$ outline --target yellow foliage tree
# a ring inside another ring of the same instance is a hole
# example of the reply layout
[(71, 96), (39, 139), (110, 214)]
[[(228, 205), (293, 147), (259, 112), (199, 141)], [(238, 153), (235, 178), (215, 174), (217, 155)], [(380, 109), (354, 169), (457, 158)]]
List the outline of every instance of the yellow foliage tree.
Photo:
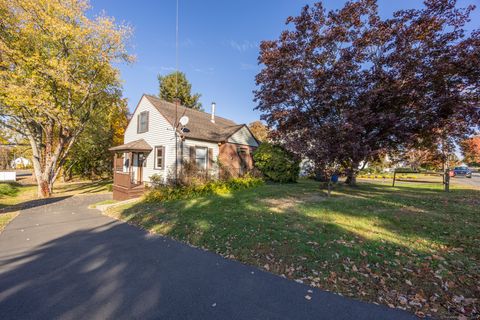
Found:
[(255, 137), (255, 138), (261, 142), (266, 142), (268, 139), (269, 130), (267, 126), (264, 125), (261, 121), (257, 120), (249, 124), (249, 128)]
[(127, 26), (117, 25), (112, 18), (101, 16), (91, 20), (85, 14), (90, 4), (85, 0), (0, 0), (0, 123), (26, 136), (32, 148), (34, 172), (38, 185), (38, 193), (40, 197), (49, 197), (53, 189), (53, 184), (73, 144), (90, 121), (99, 113), (106, 112), (121, 100), (121, 90), (119, 72), (111, 63), (132, 61), (133, 57), (128, 54), (125, 43), (131, 31)]

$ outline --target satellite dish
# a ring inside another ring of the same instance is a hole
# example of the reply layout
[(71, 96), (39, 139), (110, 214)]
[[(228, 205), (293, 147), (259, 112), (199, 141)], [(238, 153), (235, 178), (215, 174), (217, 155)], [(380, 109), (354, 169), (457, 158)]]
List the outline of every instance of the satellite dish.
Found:
[(182, 126), (186, 126), (188, 124), (189, 120), (188, 116), (182, 116), (179, 120), (179, 121)]

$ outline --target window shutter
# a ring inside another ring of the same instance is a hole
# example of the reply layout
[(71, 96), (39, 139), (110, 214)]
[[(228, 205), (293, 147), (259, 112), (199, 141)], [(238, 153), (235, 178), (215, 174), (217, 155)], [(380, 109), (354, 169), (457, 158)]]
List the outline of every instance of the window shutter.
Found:
[(137, 133), (141, 132), (140, 131), (140, 114), (138, 114), (137, 117)]
[(190, 146), (190, 161), (193, 165), (195, 163), (196, 155), (196, 150), (195, 146)]
[(147, 110), (146, 115), (146, 127), (145, 132), (148, 132), (149, 130), (149, 113)]
[(165, 167), (166, 156), (165, 151), (165, 146), (162, 146), (162, 169), (166, 168)]
[(210, 170), (212, 168), (213, 162), (213, 150), (212, 148), (208, 148), (208, 157), (207, 166), (207, 170)]

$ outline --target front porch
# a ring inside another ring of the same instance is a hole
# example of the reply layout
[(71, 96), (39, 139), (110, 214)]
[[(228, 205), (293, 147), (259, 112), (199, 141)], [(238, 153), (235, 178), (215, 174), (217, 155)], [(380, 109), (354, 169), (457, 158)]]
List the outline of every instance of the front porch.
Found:
[(125, 200), (140, 197), (143, 193), (145, 189), (145, 186), (143, 178), (143, 169), (146, 156), (153, 149), (142, 139), (108, 149), (114, 153), (113, 184), (113, 200)]
[(119, 172), (115, 171), (113, 179), (113, 200), (125, 200), (139, 197), (143, 194), (145, 187), (144, 182), (136, 183), (132, 181), (132, 177), (133, 177), (132, 173), (126, 172)]

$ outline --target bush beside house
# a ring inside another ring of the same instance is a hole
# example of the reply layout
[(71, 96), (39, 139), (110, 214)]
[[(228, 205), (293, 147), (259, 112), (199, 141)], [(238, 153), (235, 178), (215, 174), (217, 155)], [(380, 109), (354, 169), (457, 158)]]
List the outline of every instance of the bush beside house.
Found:
[(177, 186), (167, 185), (154, 187), (151, 191), (146, 194), (145, 200), (153, 202), (160, 201), (169, 201), (174, 200), (187, 199), (204, 196), (212, 194), (226, 194), (238, 190), (246, 189), (262, 185), (265, 182), (259, 178), (248, 176), (243, 176), (245, 177), (232, 178), (228, 180), (212, 180), (201, 184), (181, 185)]
[(189, 161), (183, 161), (182, 166), (183, 169), (175, 180), (174, 172), (169, 172), (167, 184), (164, 183), (162, 177), (158, 175), (153, 175), (150, 177), (151, 189), (146, 195), (145, 200), (150, 202), (178, 200), (183, 199), (187, 199), (204, 196), (212, 194), (226, 194), (238, 190), (247, 189), (261, 185), (265, 182), (261, 178), (248, 174), (241, 177), (235, 177), (227, 176), (217, 179), (204, 170), (199, 169), (197, 165)]
[(298, 178), (300, 170), (300, 162), (290, 152), (286, 151), (283, 147), (269, 143), (263, 143), (255, 150), (253, 157), (255, 165), (266, 178), (272, 181), (285, 183), (288, 182), (296, 182)]

